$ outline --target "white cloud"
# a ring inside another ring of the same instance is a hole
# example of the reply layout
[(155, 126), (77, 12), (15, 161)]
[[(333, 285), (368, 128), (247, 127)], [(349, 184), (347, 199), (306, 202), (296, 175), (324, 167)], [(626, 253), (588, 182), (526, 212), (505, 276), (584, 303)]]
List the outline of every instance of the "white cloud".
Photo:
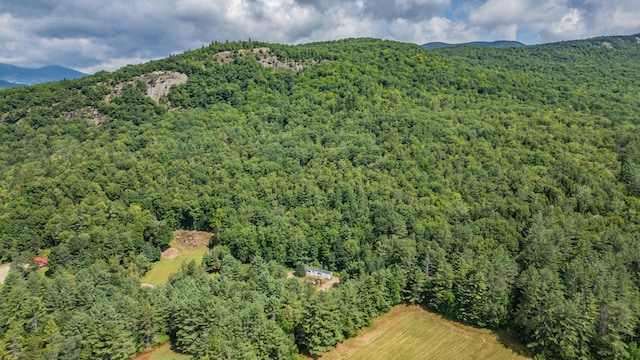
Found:
[(519, 19), (523, 18), (531, 6), (527, 0), (489, 0), (470, 13), (469, 18), (471, 24), (481, 26), (496, 26), (516, 23)]
[(622, 35), (640, 32), (640, 2), (629, 0), (543, 0), (539, 1), (529, 0), (489, 0), (481, 4), (468, 6), (465, 8), (470, 23), (487, 30), (500, 26), (511, 25), (516, 25), (518, 32), (531, 35), (538, 42), (545, 42), (584, 38), (601, 35)]
[(585, 33), (585, 26), (581, 12), (577, 9), (569, 9), (569, 10), (563, 14), (559, 21), (549, 24), (547, 28), (543, 29), (542, 32), (547, 39), (552, 38), (560, 40), (566, 38), (579, 37), (580, 35)]
[(434, 41), (461, 42), (480, 40), (513, 39), (544, 42), (611, 34), (628, 34), (640, 32), (640, 2), (636, 0), (473, 0), (464, 1), (440, 0), (110, 0), (1, 0), (0, 5), (0, 61), (25, 66), (59, 64), (87, 71), (102, 69), (112, 70), (123, 65), (163, 57), (215, 41), (252, 39), (271, 42), (296, 43), (354, 37), (376, 37), (418, 43)]

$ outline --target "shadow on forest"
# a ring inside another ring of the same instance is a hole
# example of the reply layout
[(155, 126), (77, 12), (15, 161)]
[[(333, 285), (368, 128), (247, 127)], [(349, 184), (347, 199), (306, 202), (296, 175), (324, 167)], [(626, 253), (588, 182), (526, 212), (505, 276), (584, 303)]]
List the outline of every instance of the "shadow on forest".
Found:
[(519, 355), (531, 358), (533, 358), (533, 355), (529, 349), (525, 345), (521, 343), (511, 335), (505, 330), (494, 330), (498, 340), (502, 345)]
[[(511, 350), (518, 355), (531, 358), (533, 359), (534, 357), (530, 350), (523, 344), (518, 340), (507, 332), (507, 330), (494, 330), (488, 329), (494, 333), (498, 342), (506, 348)], [(427, 305), (420, 304), (419, 306), (424, 310), (431, 313), (435, 314), (440, 317), (448, 321), (466, 326), (477, 329), (486, 329), (488, 328), (483, 328), (473, 325), (462, 322), (452, 317), (442, 314), (431, 309)]]

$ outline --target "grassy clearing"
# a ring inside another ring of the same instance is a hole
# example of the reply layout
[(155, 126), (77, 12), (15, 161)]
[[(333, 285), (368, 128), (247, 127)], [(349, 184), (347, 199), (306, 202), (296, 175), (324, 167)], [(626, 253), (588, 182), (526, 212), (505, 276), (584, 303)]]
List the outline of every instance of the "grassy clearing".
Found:
[(418, 306), (399, 306), (374, 321), (372, 328), (363, 330), (358, 336), (338, 345), (337, 348), (323, 355), (320, 359), (327, 360), (348, 359), (353, 360), (400, 359), (404, 360), (421, 359), (493, 359), (497, 360), (518, 359), (530, 359), (525, 348), (503, 334), (498, 334), (486, 329), (478, 329), (447, 320)]
[(177, 250), (180, 254), (172, 259), (173, 256), (163, 256), (160, 261), (156, 262), (151, 269), (145, 274), (141, 280), (143, 284), (160, 285), (165, 283), (169, 280), (169, 275), (180, 270), (182, 262), (189, 262), (194, 259), (198, 265), (200, 264), (204, 255), (208, 250), (208, 243), (213, 234), (202, 232), (178, 230), (174, 232), (174, 238), (171, 242), (169, 251), (164, 253), (171, 253), (175, 256)]
[(172, 350), (168, 341), (162, 344), (154, 347), (150, 349), (135, 356), (132, 360), (184, 360), (191, 359), (191, 357), (187, 355), (177, 353)]

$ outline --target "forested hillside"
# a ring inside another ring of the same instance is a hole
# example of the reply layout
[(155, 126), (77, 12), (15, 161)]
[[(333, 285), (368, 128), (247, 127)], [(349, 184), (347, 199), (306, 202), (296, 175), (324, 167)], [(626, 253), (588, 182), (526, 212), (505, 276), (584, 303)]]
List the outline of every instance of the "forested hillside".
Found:
[[(15, 265), (0, 292), (0, 358), (88, 358), (124, 359), (157, 342), (170, 339), (175, 349), (202, 358), (256, 359), (296, 357), (298, 353), (322, 354), (398, 302), (419, 303), (459, 321), (483, 327), (507, 329), (537, 354), (546, 358), (640, 358), (640, 123), (640, 35), (504, 49), (465, 47), (428, 51), (416, 45), (368, 39), (290, 46), (250, 42), (218, 43), (164, 59), (74, 80), (0, 91), (0, 262), (26, 263), (35, 256), (47, 255), (51, 264), (46, 274)], [(187, 265), (165, 286), (141, 288), (139, 280), (168, 244), (174, 228), (215, 232), (205, 263)], [(299, 262), (341, 272), (342, 285), (324, 293), (284, 275)]]

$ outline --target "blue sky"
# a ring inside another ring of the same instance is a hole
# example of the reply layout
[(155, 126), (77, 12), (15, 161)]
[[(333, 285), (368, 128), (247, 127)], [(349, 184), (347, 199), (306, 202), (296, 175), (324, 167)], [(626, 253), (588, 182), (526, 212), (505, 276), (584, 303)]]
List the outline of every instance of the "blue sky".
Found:
[(30, 67), (53, 64), (66, 66), (87, 72), (116, 69), (122, 66), (164, 57), (216, 41), (255, 40), (293, 44), (353, 37), (374, 37), (421, 44), (434, 41), (455, 42), (506, 40), (517, 40), (527, 44), (533, 44), (592, 37), (602, 35), (626, 35), (640, 33), (640, 1), (636, 0), (108, 0), (0, 0), (0, 62)]

